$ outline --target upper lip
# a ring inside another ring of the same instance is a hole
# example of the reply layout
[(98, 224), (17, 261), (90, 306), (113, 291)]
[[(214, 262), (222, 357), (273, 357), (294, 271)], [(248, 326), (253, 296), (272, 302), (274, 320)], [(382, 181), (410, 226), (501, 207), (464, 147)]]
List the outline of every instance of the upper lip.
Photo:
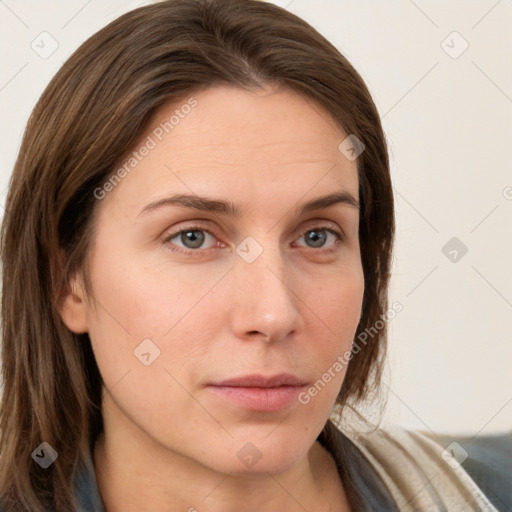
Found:
[(268, 388), (288, 385), (289, 386), (303, 386), (308, 383), (302, 378), (286, 373), (281, 373), (270, 376), (264, 376), (257, 374), (243, 376), (229, 379), (213, 383), (210, 385), (219, 386), (244, 387), (257, 387)]

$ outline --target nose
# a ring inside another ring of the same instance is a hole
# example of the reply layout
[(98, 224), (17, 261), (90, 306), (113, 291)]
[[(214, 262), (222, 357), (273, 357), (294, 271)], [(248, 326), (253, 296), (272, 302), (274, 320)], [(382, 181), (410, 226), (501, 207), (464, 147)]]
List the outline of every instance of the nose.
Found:
[(260, 256), (252, 263), (248, 263), (241, 258), (237, 259), (231, 274), (235, 288), (233, 302), (236, 306), (232, 312), (232, 318), (234, 334), (240, 339), (250, 340), (255, 339), (271, 341), (275, 343), (288, 337), (295, 331), (299, 329), (301, 320), (299, 306), (301, 301), (297, 294), (297, 283), (292, 282), (296, 276), (291, 268), (286, 269), (281, 253), (278, 248), (271, 250), (266, 248)]

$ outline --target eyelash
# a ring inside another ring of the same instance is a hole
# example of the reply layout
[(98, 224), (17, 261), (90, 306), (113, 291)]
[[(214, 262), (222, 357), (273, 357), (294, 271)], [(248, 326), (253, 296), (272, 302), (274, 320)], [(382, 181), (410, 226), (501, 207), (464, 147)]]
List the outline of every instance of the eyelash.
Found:
[[(186, 227), (169, 235), (164, 238), (163, 242), (169, 245), (171, 251), (187, 255), (198, 255), (203, 254), (208, 251), (216, 249), (216, 246), (206, 249), (185, 249), (174, 247), (170, 240), (174, 239), (177, 236), (185, 232), (192, 231), (203, 231), (211, 235), (212, 237), (217, 238), (215, 234), (201, 225), (192, 225), (194, 226)], [(316, 249), (311, 247), (309, 249), (316, 252), (331, 253), (338, 249), (338, 246), (345, 241), (345, 235), (335, 230), (331, 229), (330, 225), (318, 225), (304, 230), (299, 238), (300, 238), (310, 231), (325, 231), (333, 234), (336, 238), (335, 243), (327, 248), (320, 248)]]

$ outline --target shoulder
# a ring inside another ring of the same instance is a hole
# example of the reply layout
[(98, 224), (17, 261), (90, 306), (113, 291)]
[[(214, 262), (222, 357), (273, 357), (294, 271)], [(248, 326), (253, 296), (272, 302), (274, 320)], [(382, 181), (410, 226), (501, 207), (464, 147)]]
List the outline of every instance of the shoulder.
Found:
[(400, 510), (434, 510), (497, 511), (492, 501), (469, 475), (461, 463), (462, 453), (455, 444), (451, 446), (435, 434), (431, 434), (394, 424), (379, 426), (370, 432), (349, 434), (364, 454), (373, 464), (392, 492)]
[(504, 433), (475, 436), (469, 436), (441, 434), (437, 435), (436, 441), (448, 449), (459, 453), (458, 457), (462, 466), (478, 486), (499, 510), (512, 510), (512, 431)]

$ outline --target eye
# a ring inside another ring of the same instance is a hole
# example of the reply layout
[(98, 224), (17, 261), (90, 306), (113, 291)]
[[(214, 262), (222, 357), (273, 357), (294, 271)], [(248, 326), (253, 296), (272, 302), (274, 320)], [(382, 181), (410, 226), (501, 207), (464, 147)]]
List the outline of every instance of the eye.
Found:
[(326, 226), (319, 226), (314, 228), (308, 229), (299, 239), (304, 237), (308, 245), (307, 247), (315, 249), (319, 248), (323, 249), (328, 238), (328, 235), (331, 235), (334, 239), (333, 243), (326, 248), (326, 250), (332, 250), (340, 243), (344, 240), (344, 236), (339, 232)]
[[(171, 234), (164, 239), (164, 243), (169, 244), (172, 251), (190, 255), (194, 253), (198, 254), (202, 252), (211, 250), (215, 247), (221, 248), (226, 246), (222, 242), (216, 241), (216, 236), (202, 226), (194, 225)], [(302, 236), (298, 239), (305, 237), (306, 243), (311, 245), (304, 246), (312, 249), (316, 249), (323, 250), (327, 252), (335, 250), (340, 243), (345, 239), (343, 234), (332, 228), (332, 223), (327, 226), (318, 226), (302, 232)], [(332, 244), (326, 247), (325, 246), (330, 234), (334, 239)], [(205, 242), (210, 237), (210, 247), (202, 247)], [(178, 242), (182, 244), (178, 246)]]
[[(172, 248), (172, 250), (185, 253), (198, 252), (196, 249), (200, 249), (204, 242), (209, 237), (215, 241), (215, 236), (209, 231), (200, 226), (191, 226), (191, 227), (181, 230), (165, 238), (164, 242), (168, 243), (172, 245), (176, 245), (175, 239), (183, 244), (185, 250)], [(206, 250), (210, 248), (202, 248)]]

